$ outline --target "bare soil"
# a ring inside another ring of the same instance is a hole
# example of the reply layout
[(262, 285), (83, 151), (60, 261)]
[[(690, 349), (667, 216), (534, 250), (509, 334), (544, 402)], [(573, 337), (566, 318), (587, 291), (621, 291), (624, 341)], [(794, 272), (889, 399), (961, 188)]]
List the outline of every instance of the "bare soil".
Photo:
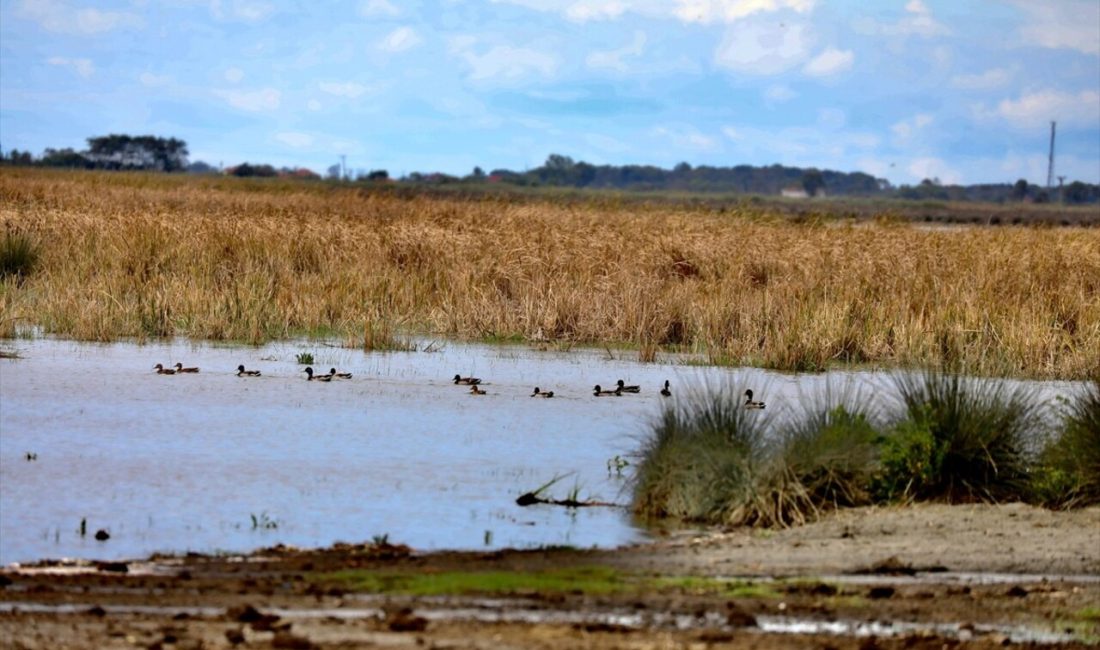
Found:
[[(326, 648), (393, 647), (478, 648), (892, 648), (1003, 647), (1039, 641), (1067, 648), (1100, 642), (1100, 508), (1060, 512), (1013, 505), (931, 506), (845, 510), (814, 524), (784, 531), (678, 531), (653, 543), (612, 550), (549, 549), (482, 553), (419, 553), (398, 545), (341, 545), (323, 550), (268, 549), (245, 558), (193, 555), (77, 568), (51, 563), (5, 569), (0, 575), (0, 648)], [(546, 572), (572, 567), (605, 567), (624, 580), (617, 589), (512, 590), (505, 593), (422, 596), (364, 592), (333, 574), (355, 568), (363, 574), (431, 576), (457, 572)]]

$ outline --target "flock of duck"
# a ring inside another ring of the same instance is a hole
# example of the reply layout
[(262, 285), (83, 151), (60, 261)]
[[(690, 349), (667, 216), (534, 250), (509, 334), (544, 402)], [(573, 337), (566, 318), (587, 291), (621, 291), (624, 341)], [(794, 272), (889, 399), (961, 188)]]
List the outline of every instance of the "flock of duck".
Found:
[[(605, 390), (598, 384), (594, 386), (594, 397), (614, 396), (621, 396), (626, 393), (641, 393), (640, 385), (626, 385), (623, 379), (619, 379), (614, 389)], [(308, 381), (330, 382), (336, 379), (352, 379), (352, 372), (339, 372), (333, 366), (327, 374), (318, 374), (308, 365), (304, 370)], [(457, 374), (453, 378), (453, 384), (469, 386), (471, 395), (484, 395), (488, 392), (480, 388), (482, 380), (476, 377)], [(153, 367), (157, 374), (170, 375), (181, 373), (199, 373), (199, 367), (185, 367), (178, 361), (174, 367), (165, 368), (160, 362)], [(765, 402), (753, 400), (753, 392), (750, 388), (743, 393), (746, 400), (743, 405), (745, 409), (765, 409)], [(247, 370), (243, 364), (237, 367), (237, 377), (258, 377), (263, 374), (258, 370)], [(530, 397), (551, 398), (555, 396), (554, 391), (543, 391), (536, 385)], [(659, 392), (663, 397), (671, 397), (670, 381), (666, 380)]]

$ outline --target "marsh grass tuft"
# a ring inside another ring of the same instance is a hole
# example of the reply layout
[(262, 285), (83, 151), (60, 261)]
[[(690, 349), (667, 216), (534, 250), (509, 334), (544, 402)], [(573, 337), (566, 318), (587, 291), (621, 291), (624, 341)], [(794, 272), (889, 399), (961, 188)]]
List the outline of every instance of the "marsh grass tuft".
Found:
[(40, 257), (40, 248), (35, 238), (25, 232), (12, 228), (9, 224), (0, 243), (0, 279), (12, 278), (21, 279), (30, 275), (37, 265)]
[(391, 322), (383, 319), (373, 319), (365, 321), (363, 329), (362, 348), (364, 352), (379, 351), (387, 351), (410, 352), (416, 351), (417, 347), (415, 343), (397, 336), (395, 328)]
[(767, 420), (754, 412), (741, 409), (743, 386), (729, 380), (715, 389), (704, 386), (689, 387), (680, 401), (665, 408), (642, 443), (641, 458), (634, 476), (634, 509), (643, 517), (669, 517), (690, 521), (724, 522), (739, 516), (739, 508), (752, 500), (762, 462), (765, 456), (768, 431)]
[(1082, 390), (1070, 400), (1061, 414), (1061, 430), (1044, 449), (1034, 479), (1034, 488), (1040, 501), (1048, 505), (1059, 507), (1080, 507), (1100, 504), (1100, 376), (1088, 382)]
[(886, 496), (942, 500), (952, 502), (999, 501), (1023, 498), (1028, 494), (1027, 483), (1032, 441), (1038, 440), (1044, 428), (1043, 408), (1034, 389), (1021, 384), (1013, 385), (1001, 380), (967, 377), (938, 369), (911, 373), (897, 373), (894, 382), (902, 407), (893, 431), (883, 442), (883, 473), (881, 487)]

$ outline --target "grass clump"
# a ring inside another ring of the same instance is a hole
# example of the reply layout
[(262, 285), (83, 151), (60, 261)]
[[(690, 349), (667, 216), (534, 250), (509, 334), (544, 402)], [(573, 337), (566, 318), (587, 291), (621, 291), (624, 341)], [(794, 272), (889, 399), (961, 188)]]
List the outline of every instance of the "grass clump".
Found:
[(805, 523), (830, 510), (870, 504), (873, 498), (869, 487), (876, 475), (877, 445), (880, 439), (868, 401), (855, 393), (844, 391), (837, 395), (827, 386), (825, 391), (804, 401), (801, 413), (782, 428), (780, 442), (753, 500), (752, 513), (744, 522), (769, 526), (785, 526)]
[(1015, 500), (1026, 497), (1029, 462), (1028, 444), (1043, 428), (1042, 407), (1034, 390), (1021, 384), (1014, 387), (1004, 381), (967, 377), (951, 372), (932, 370), (896, 375), (894, 383), (899, 394), (902, 409), (893, 429), (882, 443), (882, 472), (879, 487), (881, 497), (941, 500), (954, 502)]
[(1062, 426), (1059, 435), (1048, 444), (1043, 451), (1040, 464), (1035, 473), (1034, 488), (1040, 501), (1047, 505), (1057, 507), (1076, 507), (1100, 504), (1100, 377), (1092, 379), (1077, 396), (1071, 399), (1062, 414)]
[(725, 522), (744, 517), (739, 509), (752, 501), (758, 479), (757, 474), (766, 456), (767, 420), (755, 412), (741, 408), (740, 389), (731, 382), (715, 390), (693, 389), (677, 404), (666, 407), (643, 444), (640, 463), (635, 476), (634, 503), (636, 512), (645, 517), (668, 517), (690, 521)]
[(38, 244), (31, 236), (18, 230), (14, 230), (9, 226), (5, 231), (3, 239), (0, 243), (0, 280), (12, 277), (20, 279), (30, 275), (38, 263), (40, 255)]

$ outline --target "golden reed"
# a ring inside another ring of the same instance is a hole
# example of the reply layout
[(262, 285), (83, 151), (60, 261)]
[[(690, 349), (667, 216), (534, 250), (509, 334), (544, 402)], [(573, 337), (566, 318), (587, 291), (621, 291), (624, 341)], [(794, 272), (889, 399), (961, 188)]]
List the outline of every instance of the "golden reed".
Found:
[(259, 342), (302, 335), (340, 336), (346, 341), (389, 328), (447, 336), (634, 345), (644, 359), (669, 350), (697, 352), (710, 361), (804, 371), (839, 364), (946, 365), (979, 373), (1080, 379), (1095, 371), (1100, 355), (1100, 230), (1077, 228), (980, 227), (937, 229), (888, 222), (825, 220), (799, 224), (754, 208), (714, 209), (594, 200), (590, 203), (390, 196), (320, 183), (0, 168), (0, 222), (35, 238), (41, 249), (37, 270), (26, 279), (6, 279), (0, 287), (0, 335), (11, 337), (22, 324), (83, 341), (172, 336)]

